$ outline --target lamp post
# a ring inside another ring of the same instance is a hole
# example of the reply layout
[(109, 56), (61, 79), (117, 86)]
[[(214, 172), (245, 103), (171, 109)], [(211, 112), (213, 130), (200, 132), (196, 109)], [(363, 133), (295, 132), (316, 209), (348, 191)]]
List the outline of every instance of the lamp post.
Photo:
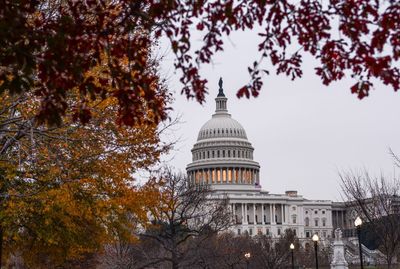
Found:
[(295, 247), (293, 243), (290, 244), (291, 255), (292, 269), (294, 269), (294, 251)]
[(314, 234), (312, 238), (312, 240), (314, 243), (315, 257), (316, 269), (318, 269), (318, 244), (319, 238), (317, 234)]
[(358, 216), (354, 222), (355, 225), (357, 230), (358, 239), (359, 247), (360, 261), (360, 265), (361, 269), (365, 268), (363, 266), (362, 248), (361, 243), (361, 229), (362, 221), (360, 217)]
[(250, 252), (248, 252), (244, 254), (246, 261), (246, 265), (247, 269), (249, 269), (249, 260), (251, 256)]

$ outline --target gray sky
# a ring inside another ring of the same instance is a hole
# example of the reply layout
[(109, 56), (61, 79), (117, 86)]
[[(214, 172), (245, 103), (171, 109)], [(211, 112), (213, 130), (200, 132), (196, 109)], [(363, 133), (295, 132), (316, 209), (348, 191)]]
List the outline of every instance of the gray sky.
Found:
[(361, 101), (351, 94), (349, 88), (356, 82), (349, 78), (325, 87), (314, 73), (316, 61), (311, 58), (303, 58), (303, 77), (294, 81), (284, 75), (276, 76), (273, 68), (268, 64), (263, 65), (273, 74), (263, 78), (264, 86), (258, 98), (238, 100), (235, 95), (237, 90), (249, 81), (247, 67), (255, 60), (259, 59), (257, 48), (258, 41), (256, 33), (240, 32), (233, 35), (225, 45), (225, 51), (217, 55), (213, 64), (201, 68), (202, 75), (208, 80), (209, 93), (206, 104), (201, 105), (194, 101), (187, 101), (185, 97), (180, 95), (179, 74), (174, 73), (173, 58), (166, 42), (161, 44), (161, 51), (166, 54), (162, 66), (162, 75), (168, 78), (168, 87), (175, 92), (174, 115), (180, 114), (182, 123), (174, 128), (174, 138), (181, 138), (176, 148), (168, 157), (170, 165), (182, 170), (191, 162), (191, 148), (196, 141), (198, 132), (203, 124), (212, 117), (215, 107), (214, 99), (217, 94), (219, 76), (223, 77), (225, 93), (228, 98), (228, 109), (233, 118), (239, 121), (245, 129), (249, 140), (255, 149), (253, 158), (261, 164), (260, 175), (262, 188), (273, 193), (282, 193), (286, 190), (298, 190), (300, 194), (310, 199), (324, 199), (341, 200), (338, 171), (345, 169), (367, 169), (373, 174), (379, 175), (383, 173), (389, 176), (396, 172), (388, 152), (389, 146), (400, 155), (400, 127), (398, 123), (400, 94), (379, 83), (375, 83), (375, 89), (371, 92), (369, 97)]

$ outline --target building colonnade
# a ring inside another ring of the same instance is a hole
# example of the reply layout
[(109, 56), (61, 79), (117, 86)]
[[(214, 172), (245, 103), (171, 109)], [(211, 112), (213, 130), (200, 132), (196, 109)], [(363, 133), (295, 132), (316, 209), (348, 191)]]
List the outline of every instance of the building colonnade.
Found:
[(235, 219), (236, 224), (259, 224), (263, 225), (268, 224), (274, 225), (275, 224), (287, 224), (289, 220), (288, 211), (288, 205), (280, 203), (230, 203), (231, 210)]
[(240, 167), (214, 167), (212, 168), (197, 169), (189, 172), (188, 171), (189, 181), (195, 184), (250, 184), (254, 185), (254, 184), (259, 182), (259, 169)]

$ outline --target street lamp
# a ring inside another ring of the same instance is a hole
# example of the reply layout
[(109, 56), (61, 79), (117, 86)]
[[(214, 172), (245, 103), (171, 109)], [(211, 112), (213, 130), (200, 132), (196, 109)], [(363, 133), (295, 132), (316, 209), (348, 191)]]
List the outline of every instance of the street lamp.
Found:
[(293, 243), (291, 243), (290, 246), (291, 253), (292, 265), (292, 269), (294, 269), (294, 251), (295, 247)]
[(316, 269), (318, 269), (318, 244), (319, 238), (317, 234), (314, 234), (312, 238), (312, 240), (314, 243), (315, 257)]
[(358, 239), (359, 247), (360, 259), (360, 263), (361, 269), (365, 268), (363, 266), (362, 248), (361, 243), (361, 229), (362, 221), (360, 217), (358, 216), (354, 222), (355, 225), (357, 230)]
[(246, 261), (247, 269), (249, 268), (249, 260), (251, 257), (251, 256), (250, 252), (248, 252), (244, 254)]

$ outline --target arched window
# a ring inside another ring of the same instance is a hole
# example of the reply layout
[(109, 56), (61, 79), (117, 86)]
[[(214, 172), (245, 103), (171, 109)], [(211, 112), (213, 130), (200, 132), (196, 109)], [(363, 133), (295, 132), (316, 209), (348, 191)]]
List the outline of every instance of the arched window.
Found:
[(309, 219), (307, 216), (305, 219), (305, 226), (309, 226)]

